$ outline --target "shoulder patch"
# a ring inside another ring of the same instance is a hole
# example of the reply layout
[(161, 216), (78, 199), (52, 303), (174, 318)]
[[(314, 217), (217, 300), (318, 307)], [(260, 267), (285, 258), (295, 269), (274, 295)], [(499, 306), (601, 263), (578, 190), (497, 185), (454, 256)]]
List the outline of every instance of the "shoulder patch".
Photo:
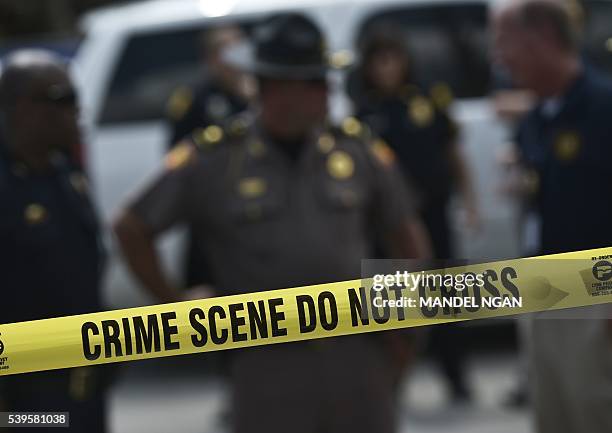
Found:
[(186, 141), (183, 141), (176, 145), (166, 156), (164, 162), (165, 167), (169, 170), (175, 170), (184, 166), (191, 161), (195, 160), (196, 154), (195, 150), (192, 144)]
[(385, 141), (379, 138), (375, 138), (370, 144), (369, 148), (372, 154), (379, 163), (384, 167), (388, 167), (393, 166), (396, 160), (396, 156), (395, 153)]
[(181, 87), (178, 88), (173, 92), (168, 101), (166, 108), (167, 114), (170, 119), (177, 121), (183, 118), (192, 105), (194, 97), (192, 90), (187, 87)]

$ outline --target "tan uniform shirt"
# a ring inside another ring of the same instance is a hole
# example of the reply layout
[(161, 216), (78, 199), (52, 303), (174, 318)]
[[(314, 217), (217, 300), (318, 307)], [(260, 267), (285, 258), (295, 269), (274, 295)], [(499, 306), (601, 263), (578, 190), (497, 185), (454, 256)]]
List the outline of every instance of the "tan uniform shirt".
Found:
[(382, 245), (381, 235), (387, 236), (413, 215), (411, 197), (395, 164), (393, 152), (382, 142), (368, 137), (363, 128), (355, 119), (349, 119), (342, 129), (332, 129), (313, 133), (297, 161), (292, 160), (261, 133), (256, 122), (242, 127), (238, 133), (214, 126), (199, 132), (196, 142), (181, 145), (167, 156), (165, 167), (130, 204), (130, 210), (143, 219), (155, 234), (178, 223), (188, 222), (193, 229), (193, 235), (204, 248), (219, 294), (231, 294), (360, 278), (361, 260), (374, 256), (374, 245)]

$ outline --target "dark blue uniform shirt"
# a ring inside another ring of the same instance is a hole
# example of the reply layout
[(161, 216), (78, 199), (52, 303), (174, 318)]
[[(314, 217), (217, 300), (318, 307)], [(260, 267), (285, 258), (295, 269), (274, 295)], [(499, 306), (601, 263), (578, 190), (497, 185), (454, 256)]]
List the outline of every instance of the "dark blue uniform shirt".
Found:
[(542, 253), (552, 253), (612, 246), (612, 104), (612, 82), (588, 68), (580, 75), (562, 98), (541, 103), (528, 114), (519, 128), (518, 141), (524, 163), (535, 174), (535, 202), (541, 216), (542, 226), (540, 241)]
[(375, 134), (384, 139), (397, 154), (400, 164), (410, 178), (421, 195), (423, 207), (436, 206), (445, 207), (451, 191), (452, 183), (452, 172), (450, 164), (450, 147), (456, 135), (456, 127), (444, 110), (437, 106), (431, 98), (415, 88), (412, 88), (395, 98), (370, 97), (360, 102), (356, 115), (371, 127)]
[(182, 87), (176, 90), (171, 97), (168, 104), (168, 113), (171, 123), (171, 133), (170, 142), (171, 146), (190, 135), (199, 128), (204, 128), (213, 124), (218, 125), (226, 123), (228, 118), (247, 109), (247, 102), (239, 97), (230, 93), (214, 82), (207, 82), (200, 85), (193, 90)]
[(457, 134), (457, 127), (447, 113), (447, 106), (450, 101), (450, 94), (443, 104), (436, 98), (425, 93), (415, 86), (406, 86), (396, 97), (385, 97), (375, 94), (370, 94), (358, 102), (357, 117), (366, 122), (376, 135), (384, 139), (395, 152), (403, 171), (418, 194), (421, 216), (430, 234), (435, 255), (440, 258), (448, 258), (452, 256), (452, 249), (450, 229), (447, 213), (447, 207), (454, 184), (454, 176), (451, 157), (452, 148)]
[(73, 169), (63, 160), (56, 161), (51, 172), (41, 175), (31, 173), (23, 166), (10, 161), (5, 155), (0, 155), (0, 263), (2, 270), (0, 277), (1, 296), (0, 307), (0, 323), (5, 323), (38, 319), (96, 311), (100, 310), (99, 293), (100, 280), (103, 258), (96, 216), (89, 200), (85, 178), (79, 171)]

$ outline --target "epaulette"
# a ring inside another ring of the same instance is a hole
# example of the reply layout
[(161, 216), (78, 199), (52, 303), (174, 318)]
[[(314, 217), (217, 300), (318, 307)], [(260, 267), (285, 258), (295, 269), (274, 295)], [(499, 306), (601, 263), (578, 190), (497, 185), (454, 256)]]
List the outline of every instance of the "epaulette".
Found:
[(164, 159), (164, 165), (167, 170), (172, 171), (183, 167), (197, 158), (197, 152), (196, 148), (192, 142), (188, 140), (183, 140), (175, 145), (166, 155)]
[[(383, 139), (372, 133), (371, 128), (354, 117), (347, 117), (335, 131), (342, 135), (357, 139), (357, 141), (364, 144), (368, 153), (374, 157), (382, 166), (387, 167), (393, 165), (396, 159), (395, 153)], [(334, 146), (333, 135), (324, 133), (319, 137), (318, 146), (320, 150), (329, 152)]]
[(168, 170), (175, 170), (184, 166), (198, 158), (198, 153), (209, 152), (216, 148), (223, 141), (225, 134), (224, 129), (217, 125), (210, 125), (203, 128), (197, 128), (192, 131), (191, 135), (176, 144), (170, 152), (168, 152), (165, 158), (165, 165)]
[(376, 137), (371, 140), (369, 144), (369, 151), (374, 157), (383, 167), (387, 168), (393, 166), (395, 163), (397, 158), (395, 153), (387, 143), (381, 138)]
[(181, 86), (174, 90), (167, 102), (166, 107), (166, 113), (169, 118), (175, 121), (182, 119), (193, 104), (194, 97), (193, 92), (189, 87)]

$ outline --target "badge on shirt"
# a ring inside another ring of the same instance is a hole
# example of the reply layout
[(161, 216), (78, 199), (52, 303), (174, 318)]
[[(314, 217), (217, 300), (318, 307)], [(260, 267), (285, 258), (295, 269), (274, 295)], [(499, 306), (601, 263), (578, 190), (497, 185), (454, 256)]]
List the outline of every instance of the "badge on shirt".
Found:
[(48, 217), (48, 212), (45, 207), (37, 203), (33, 203), (28, 205), (25, 209), (24, 214), (25, 221), (30, 225), (37, 225), (43, 223)]
[(566, 131), (558, 134), (554, 143), (554, 154), (558, 160), (566, 162), (576, 159), (579, 153), (581, 145), (581, 139), (577, 132), (571, 131)]
[(434, 109), (432, 104), (427, 98), (420, 96), (416, 96), (411, 98), (408, 102), (408, 115), (410, 119), (416, 126), (421, 127), (425, 127), (431, 124), (433, 120), (434, 114)]
[(265, 180), (259, 177), (248, 177), (240, 180), (238, 186), (238, 191), (241, 197), (245, 198), (250, 199), (256, 198), (262, 196), (267, 190), (267, 184)]
[(354, 162), (351, 156), (345, 151), (337, 150), (330, 154), (327, 160), (327, 171), (333, 178), (341, 180), (347, 179), (352, 177), (354, 172)]

